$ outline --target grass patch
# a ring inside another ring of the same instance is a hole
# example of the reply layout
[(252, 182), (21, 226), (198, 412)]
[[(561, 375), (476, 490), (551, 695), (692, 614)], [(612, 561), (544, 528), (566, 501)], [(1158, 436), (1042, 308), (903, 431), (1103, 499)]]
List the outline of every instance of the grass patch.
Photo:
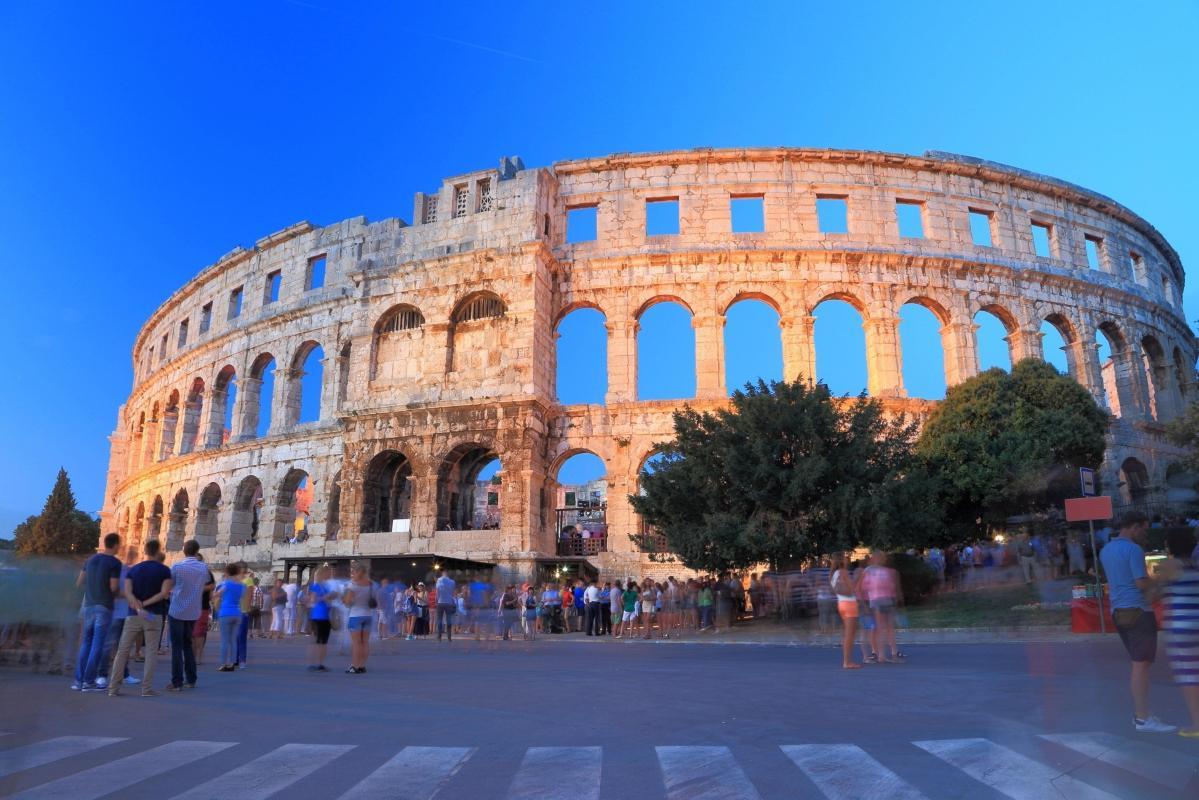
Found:
[(944, 593), (929, 597), (919, 604), (905, 609), (908, 627), (917, 628), (953, 628), (1068, 625), (1070, 621), (1069, 607), (1039, 608), (1013, 608), (1039, 603), (1041, 598), (1035, 587), (1020, 584), (981, 588), (964, 591)]

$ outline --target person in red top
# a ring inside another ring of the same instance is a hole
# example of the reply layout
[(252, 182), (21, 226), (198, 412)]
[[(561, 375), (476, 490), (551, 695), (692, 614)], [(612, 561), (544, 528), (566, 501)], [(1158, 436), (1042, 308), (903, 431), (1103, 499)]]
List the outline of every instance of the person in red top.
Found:
[[(865, 570), (861, 580), (861, 589), (874, 616), (877, 633), (877, 652), (880, 663), (901, 663), (905, 660), (903, 654), (899, 652), (896, 643), (895, 620), (896, 608), (902, 598), (899, 584), (898, 573), (887, 565), (887, 555), (881, 551), (875, 551), (871, 556), (871, 565)], [(889, 651), (890, 657), (886, 657)]]

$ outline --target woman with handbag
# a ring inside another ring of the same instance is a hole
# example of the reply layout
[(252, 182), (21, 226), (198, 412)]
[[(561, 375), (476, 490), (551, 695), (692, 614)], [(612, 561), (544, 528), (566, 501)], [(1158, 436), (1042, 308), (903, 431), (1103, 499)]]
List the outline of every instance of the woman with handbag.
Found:
[(414, 611), (413, 636), (427, 636), (429, 632), (428, 615), (428, 593), (424, 583), (419, 582), (413, 596)]
[(368, 577), (365, 564), (355, 561), (351, 567), (351, 578), (343, 596), (343, 601), (348, 608), (348, 620), (347, 624), (351, 641), (351, 662), (346, 674), (361, 674), (366, 672), (366, 663), (369, 652), (369, 638), (374, 609), (377, 605), (374, 586)]

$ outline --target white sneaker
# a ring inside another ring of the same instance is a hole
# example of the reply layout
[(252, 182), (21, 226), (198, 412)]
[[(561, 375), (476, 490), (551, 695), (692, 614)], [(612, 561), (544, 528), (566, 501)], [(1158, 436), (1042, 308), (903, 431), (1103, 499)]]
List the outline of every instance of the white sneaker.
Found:
[(101, 688), (107, 687), (108, 682), (107, 678), (101, 677), (96, 678), (96, 685)]
[(1146, 733), (1152, 733), (1169, 734), (1174, 733), (1178, 730), (1177, 726), (1166, 724), (1154, 716), (1149, 716), (1148, 718), (1141, 720), (1134, 718), (1134, 727), (1137, 732)]
[(141, 683), (140, 679), (131, 675), (124, 679), (124, 683), (127, 685), (137, 685)]

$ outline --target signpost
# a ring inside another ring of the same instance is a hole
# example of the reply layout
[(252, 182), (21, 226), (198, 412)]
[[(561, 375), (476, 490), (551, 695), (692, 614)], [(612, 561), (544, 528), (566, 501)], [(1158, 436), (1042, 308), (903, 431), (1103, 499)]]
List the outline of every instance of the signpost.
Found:
[(1093, 497), (1097, 495), (1095, 477), (1095, 470), (1083, 467), (1080, 470), (1081, 495), (1084, 497)]
[[(1099, 565), (1094, 530), (1094, 521), (1111, 519), (1112, 513), (1112, 505), (1110, 496), (1085, 496), (1080, 498), (1066, 499), (1065, 504), (1066, 519), (1070, 522), (1088, 521), (1095, 574), (1099, 615), (1100, 633), (1106, 633), (1103, 609), (1103, 596), (1099, 573)], [(1092, 470), (1083, 470), (1091, 473), (1092, 491), (1094, 474)], [(1085, 493), (1086, 479), (1084, 474), (1082, 481)]]

